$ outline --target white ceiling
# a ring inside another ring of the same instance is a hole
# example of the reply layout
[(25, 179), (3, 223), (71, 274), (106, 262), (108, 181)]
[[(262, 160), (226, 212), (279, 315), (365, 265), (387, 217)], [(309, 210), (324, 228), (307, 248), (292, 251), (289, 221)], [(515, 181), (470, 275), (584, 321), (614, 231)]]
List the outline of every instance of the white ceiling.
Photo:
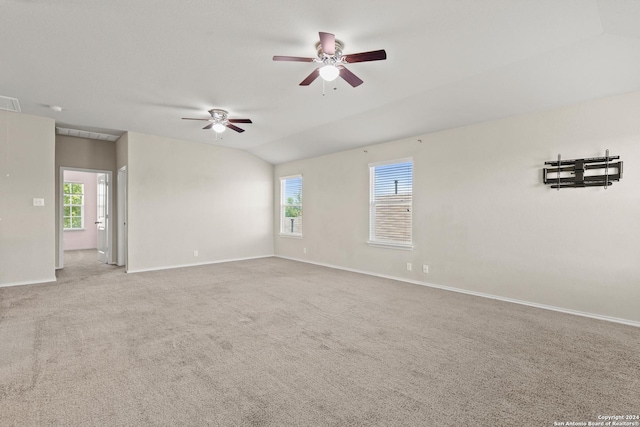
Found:
[[(24, 113), (55, 118), (58, 126), (108, 133), (130, 131), (244, 149), (274, 164), (559, 106), (610, 95), (640, 90), (640, 0), (386, 0), (314, 1), (284, 0), (259, 2), (243, 0), (0, 0), (0, 95), (18, 98)], [(388, 60), (349, 65), (365, 83), (354, 89), (342, 80), (327, 85), (324, 97), (321, 78), (308, 87), (297, 86), (315, 67), (314, 63), (272, 62), (272, 55), (314, 56), (319, 31), (332, 32), (345, 43), (345, 54), (385, 48)], [(201, 130), (205, 122), (183, 121), (181, 117), (206, 117), (208, 108), (226, 108), (232, 118), (252, 118), (243, 135), (227, 130), (217, 142), (213, 131)], [(63, 106), (61, 113), (50, 110), (49, 105)]]

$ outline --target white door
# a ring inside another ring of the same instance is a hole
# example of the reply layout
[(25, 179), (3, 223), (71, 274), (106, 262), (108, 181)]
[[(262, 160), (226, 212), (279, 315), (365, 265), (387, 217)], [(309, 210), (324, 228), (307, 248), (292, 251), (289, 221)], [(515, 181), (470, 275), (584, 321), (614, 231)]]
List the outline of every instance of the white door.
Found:
[(95, 223), (97, 226), (97, 239), (98, 261), (104, 263), (108, 263), (108, 253), (109, 249), (108, 244), (108, 195), (108, 178), (107, 174), (99, 173), (97, 176), (97, 219)]

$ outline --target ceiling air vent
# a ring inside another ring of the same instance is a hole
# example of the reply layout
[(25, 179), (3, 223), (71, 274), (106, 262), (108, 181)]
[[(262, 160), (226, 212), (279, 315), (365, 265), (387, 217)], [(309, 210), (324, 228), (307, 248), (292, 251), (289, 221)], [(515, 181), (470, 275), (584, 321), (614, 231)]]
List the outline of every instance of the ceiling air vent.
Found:
[(0, 110), (3, 110), (15, 112), (21, 112), (20, 104), (19, 103), (18, 99), (9, 97), (1, 96), (0, 97)]
[(56, 133), (60, 135), (76, 137), (92, 139), (107, 141), (117, 141), (120, 136), (116, 135), (107, 134), (87, 131), (75, 129), (56, 127)]

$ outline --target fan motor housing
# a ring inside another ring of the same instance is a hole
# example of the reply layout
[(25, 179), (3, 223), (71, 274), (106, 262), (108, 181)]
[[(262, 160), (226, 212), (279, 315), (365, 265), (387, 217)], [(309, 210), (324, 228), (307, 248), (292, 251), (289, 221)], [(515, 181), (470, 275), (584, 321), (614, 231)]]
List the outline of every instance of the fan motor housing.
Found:
[(211, 115), (215, 122), (219, 122), (224, 123), (226, 122), (228, 117), (228, 113), (226, 110), (218, 109), (212, 109), (208, 111)]
[(322, 60), (326, 57), (333, 57), (337, 58), (341, 57), (344, 47), (344, 43), (337, 39), (335, 41), (335, 51), (334, 55), (329, 55), (323, 52), (321, 43), (322, 42), (318, 41), (315, 46), (317, 51), (318, 59)]

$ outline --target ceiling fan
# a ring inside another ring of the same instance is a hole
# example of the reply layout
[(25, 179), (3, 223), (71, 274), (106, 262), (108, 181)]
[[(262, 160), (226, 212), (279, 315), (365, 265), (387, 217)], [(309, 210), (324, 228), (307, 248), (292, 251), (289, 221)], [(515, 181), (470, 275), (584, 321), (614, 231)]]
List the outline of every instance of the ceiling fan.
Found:
[(335, 39), (335, 35), (330, 33), (319, 32), (320, 41), (316, 44), (317, 58), (311, 58), (287, 56), (274, 56), (273, 61), (315, 62), (321, 64), (309, 76), (300, 83), (301, 86), (307, 86), (320, 76), (326, 81), (333, 81), (339, 76), (355, 88), (364, 82), (343, 65), (352, 63), (382, 60), (386, 60), (386, 54), (385, 50), (380, 50), (346, 55), (342, 53), (344, 45), (341, 41)]
[(228, 118), (228, 113), (226, 110), (218, 109), (212, 109), (207, 111), (211, 114), (211, 118), (206, 119), (200, 118), (182, 118), (185, 120), (194, 120), (209, 121), (210, 123), (202, 129), (213, 129), (217, 133), (225, 132), (223, 131), (228, 128), (240, 133), (245, 131), (232, 123), (252, 123), (251, 119), (232, 119)]

